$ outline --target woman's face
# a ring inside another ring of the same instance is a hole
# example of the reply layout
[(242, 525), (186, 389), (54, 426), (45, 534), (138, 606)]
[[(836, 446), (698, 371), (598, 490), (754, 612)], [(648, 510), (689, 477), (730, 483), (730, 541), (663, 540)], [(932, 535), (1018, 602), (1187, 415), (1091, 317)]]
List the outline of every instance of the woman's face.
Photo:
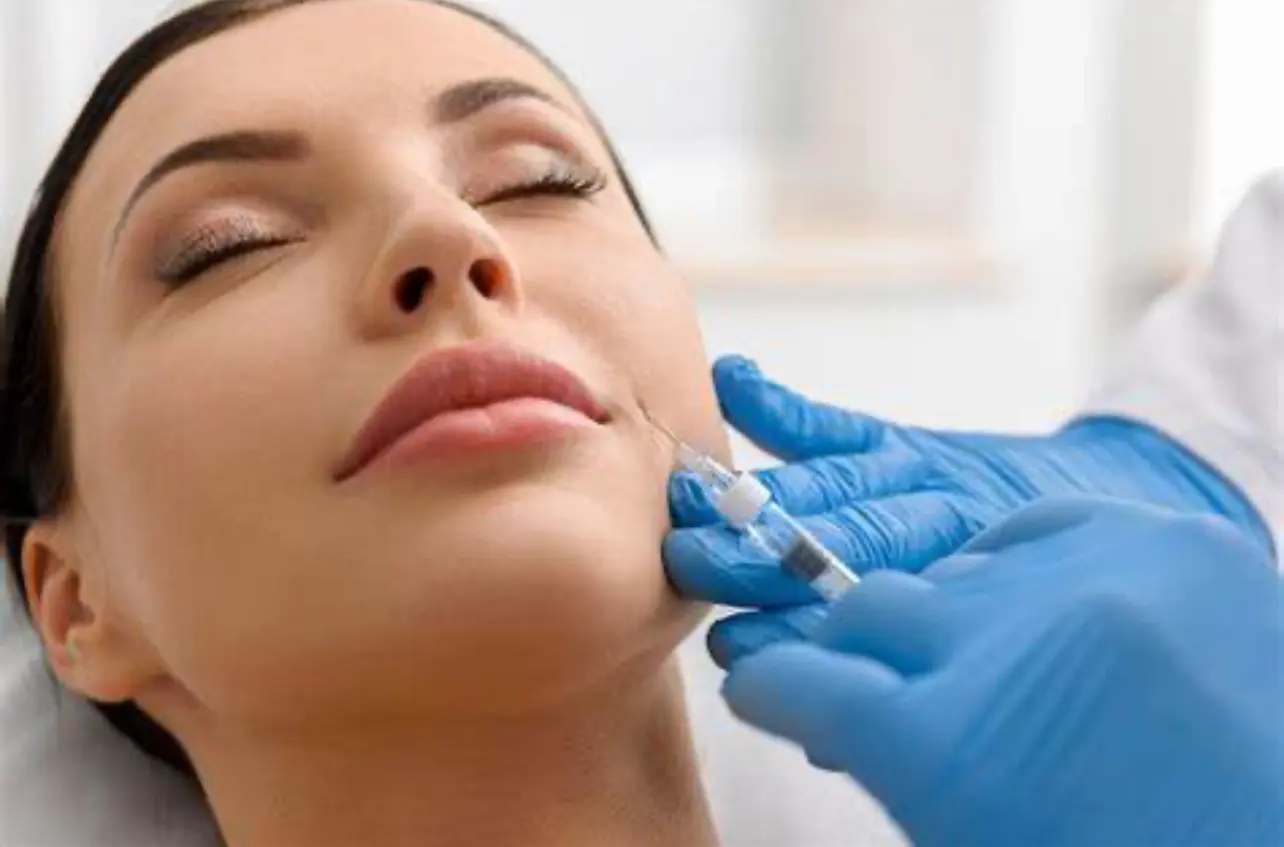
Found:
[[(668, 520), (663, 488), (671, 458), (638, 419), (639, 402), (695, 442), (726, 451), (692, 305), (676, 273), (649, 242), (586, 115), (552, 72), (506, 37), (457, 12), (409, 0), (331, 1), (278, 12), (189, 48), (156, 70), (121, 107), (92, 156), (61, 220), (56, 248), (57, 307), (75, 486), (70, 508), (35, 535), (35, 552), (78, 574), (81, 639), (85, 665), (134, 668), (207, 710), (248, 722), (321, 722), (353, 713), (471, 715), (534, 708), (671, 650), (699, 615), (668, 592), (657, 550)], [(499, 346), (559, 364), (600, 399), (608, 414), (594, 421), (555, 402), (528, 402), (436, 420), (436, 429), (351, 472), (352, 446), (387, 393), (417, 364), (432, 378), (402, 397), (481, 397), (498, 382), (559, 394), (521, 371), (489, 376), (472, 352)], [(106, 670), (82, 685), (92, 697), (138, 695)]]

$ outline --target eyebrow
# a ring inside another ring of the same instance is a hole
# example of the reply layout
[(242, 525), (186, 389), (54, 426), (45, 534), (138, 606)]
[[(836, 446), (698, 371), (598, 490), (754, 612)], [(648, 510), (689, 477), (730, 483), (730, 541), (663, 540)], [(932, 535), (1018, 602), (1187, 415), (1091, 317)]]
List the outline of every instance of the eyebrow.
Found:
[(497, 77), (478, 79), (461, 83), (448, 89), (436, 97), (433, 104), (434, 117), (438, 123), (454, 123), (466, 120), (486, 109), (503, 101), (521, 99), (533, 99), (566, 111), (570, 111), (548, 92), (525, 82), (510, 78)]
[[(113, 246), (118, 239), (130, 214), (147, 191), (175, 172), (198, 165), (213, 163), (294, 162), (306, 159), (312, 152), (312, 145), (304, 134), (293, 131), (244, 130), (210, 136), (181, 145), (160, 159), (137, 184), (124, 205), (113, 234)], [(429, 110), (438, 124), (446, 124), (462, 122), (501, 102), (522, 99), (533, 99), (553, 106), (569, 113), (569, 109), (546, 91), (517, 79), (497, 77), (465, 81), (447, 89), (433, 99)]]
[(118, 219), (113, 236), (113, 243), (118, 239), (131, 212), (148, 190), (174, 172), (200, 164), (220, 162), (280, 162), (299, 161), (311, 154), (311, 144), (302, 134), (294, 132), (256, 131), (237, 131), (203, 138), (184, 144), (167, 154), (152, 167), (133, 189)]

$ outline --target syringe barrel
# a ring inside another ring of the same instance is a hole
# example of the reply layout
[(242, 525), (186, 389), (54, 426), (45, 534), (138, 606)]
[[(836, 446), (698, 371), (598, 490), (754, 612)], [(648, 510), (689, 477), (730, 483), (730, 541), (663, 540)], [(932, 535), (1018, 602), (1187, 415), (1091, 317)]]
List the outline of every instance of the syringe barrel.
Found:
[(791, 516), (773, 502), (760, 509), (756, 518), (742, 527), (744, 531), (760, 549), (779, 560), (782, 569), (789, 575), (810, 585), (824, 598), (831, 601), (843, 595), (859, 582), (859, 578), (835, 555)]

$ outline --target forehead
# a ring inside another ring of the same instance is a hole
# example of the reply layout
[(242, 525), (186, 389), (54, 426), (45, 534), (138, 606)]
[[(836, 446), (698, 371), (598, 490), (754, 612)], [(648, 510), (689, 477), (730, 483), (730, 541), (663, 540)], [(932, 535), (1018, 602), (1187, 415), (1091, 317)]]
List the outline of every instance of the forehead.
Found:
[(105, 221), (151, 164), (176, 147), (201, 137), (241, 129), (265, 128), (314, 130), (332, 127), (376, 126), (385, 121), (427, 120), (427, 104), (435, 94), (462, 80), (498, 76), (516, 77), (548, 92), (575, 113), (583, 114), (571, 92), (540, 59), (492, 27), (461, 12), (419, 0), (323, 0), (277, 11), (192, 45), (160, 65), (133, 91), (110, 121), (87, 162), (67, 207), (66, 223), (83, 237), (82, 227)]

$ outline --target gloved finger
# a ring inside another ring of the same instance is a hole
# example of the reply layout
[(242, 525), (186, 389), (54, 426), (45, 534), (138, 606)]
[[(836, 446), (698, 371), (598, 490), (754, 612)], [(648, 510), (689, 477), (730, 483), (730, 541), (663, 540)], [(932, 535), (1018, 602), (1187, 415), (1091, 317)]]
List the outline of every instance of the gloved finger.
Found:
[(1021, 571), (1028, 575), (1030, 568), (1060, 562), (1084, 547), (1083, 537), (1092, 533), (1100, 533), (1103, 523), (1109, 522), (1125, 530), (1140, 525), (1139, 519), (1146, 514), (1164, 515), (1164, 511), (1142, 504), (1098, 498), (1073, 496), (1043, 499), (1027, 506), (974, 536), (954, 554), (934, 564), (922, 572), (923, 577), (938, 583), (970, 576), (991, 580), (1007, 578), (996, 571)]
[(830, 456), (772, 468), (755, 474), (784, 510), (795, 516), (809, 516), (833, 511), (854, 502), (886, 498), (911, 493), (925, 488), (932, 476), (932, 467), (918, 455), (900, 446), (873, 454), (846, 456)]
[(736, 614), (715, 622), (708, 632), (707, 645), (711, 656), (717, 665), (725, 670), (730, 668), (738, 661), (771, 645), (808, 639), (819, 629), (827, 614), (827, 609), (822, 603), (788, 609)]
[(679, 471), (670, 475), (668, 482), (668, 504), (671, 523), (676, 528), (691, 528), (720, 523), (723, 519), (714, 507), (704, 487), (692, 473), (685, 471)]
[(964, 495), (935, 491), (924, 491), (901, 496), (852, 504), (823, 515), (800, 519), (801, 523), (814, 533), (823, 544), (859, 573), (886, 568), (916, 573), (935, 561), (953, 553), (998, 516), (989, 507)]
[(911, 690), (897, 672), (869, 658), (836, 653), (814, 645), (797, 643), (770, 647), (734, 665), (723, 685), (723, 695), (736, 716), (760, 729), (800, 744), (816, 767), (849, 773), (892, 809), (918, 788), (937, 763), (932, 758), (928, 733), (920, 729), (916, 710), (908, 700)]
[(894, 705), (907, 684), (895, 671), (870, 659), (836, 653), (810, 644), (797, 643), (772, 646), (740, 661), (728, 674), (721, 692), (735, 715), (755, 727), (800, 744), (815, 765), (833, 770), (848, 770), (851, 759), (877, 758), (869, 748), (880, 746), (886, 738), (904, 733), (905, 725)]
[(886, 665), (907, 678), (936, 668), (947, 654), (953, 635), (945, 604), (936, 585), (918, 576), (894, 571), (869, 573), (862, 582), (827, 610), (827, 614), (813, 625), (812, 640), (820, 646), (840, 652), (863, 655)]
[(748, 537), (725, 526), (709, 526), (700, 528), (673, 530), (663, 541), (662, 556), (668, 578), (679, 594), (689, 598), (721, 605), (742, 607), (775, 608), (811, 604), (820, 599), (814, 590), (782, 569), (780, 562), (758, 548)]
[(888, 425), (878, 419), (814, 401), (764, 377), (755, 364), (742, 357), (726, 357), (714, 364), (713, 377), (724, 416), (730, 424), (763, 450), (789, 462), (828, 455), (864, 452), (874, 449), (881, 443)]
[(992, 560), (990, 554), (978, 553), (957, 552), (931, 564), (920, 571), (918, 575), (925, 579), (938, 583), (955, 579), (972, 574)]
[(1102, 515), (1104, 500), (1087, 497), (1045, 498), (1021, 509), (1000, 523), (973, 538), (961, 552), (972, 554), (992, 553), (1037, 541), (1042, 543), (1051, 537), (1083, 526)]
[[(814, 515), (833, 510), (851, 502), (908, 493), (925, 487), (931, 479), (932, 469), (921, 457), (907, 449), (899, 447), (873, 454), (824, 457), (754, 472), (755, 477), (771, 492), (773, 499), (793, 515)], [(701, 526), (719, 522), (721, 518), (703, 487), (691, 473), (679, 472), (671, 476), (668, 489), (671, 520), (676, 527)]]

